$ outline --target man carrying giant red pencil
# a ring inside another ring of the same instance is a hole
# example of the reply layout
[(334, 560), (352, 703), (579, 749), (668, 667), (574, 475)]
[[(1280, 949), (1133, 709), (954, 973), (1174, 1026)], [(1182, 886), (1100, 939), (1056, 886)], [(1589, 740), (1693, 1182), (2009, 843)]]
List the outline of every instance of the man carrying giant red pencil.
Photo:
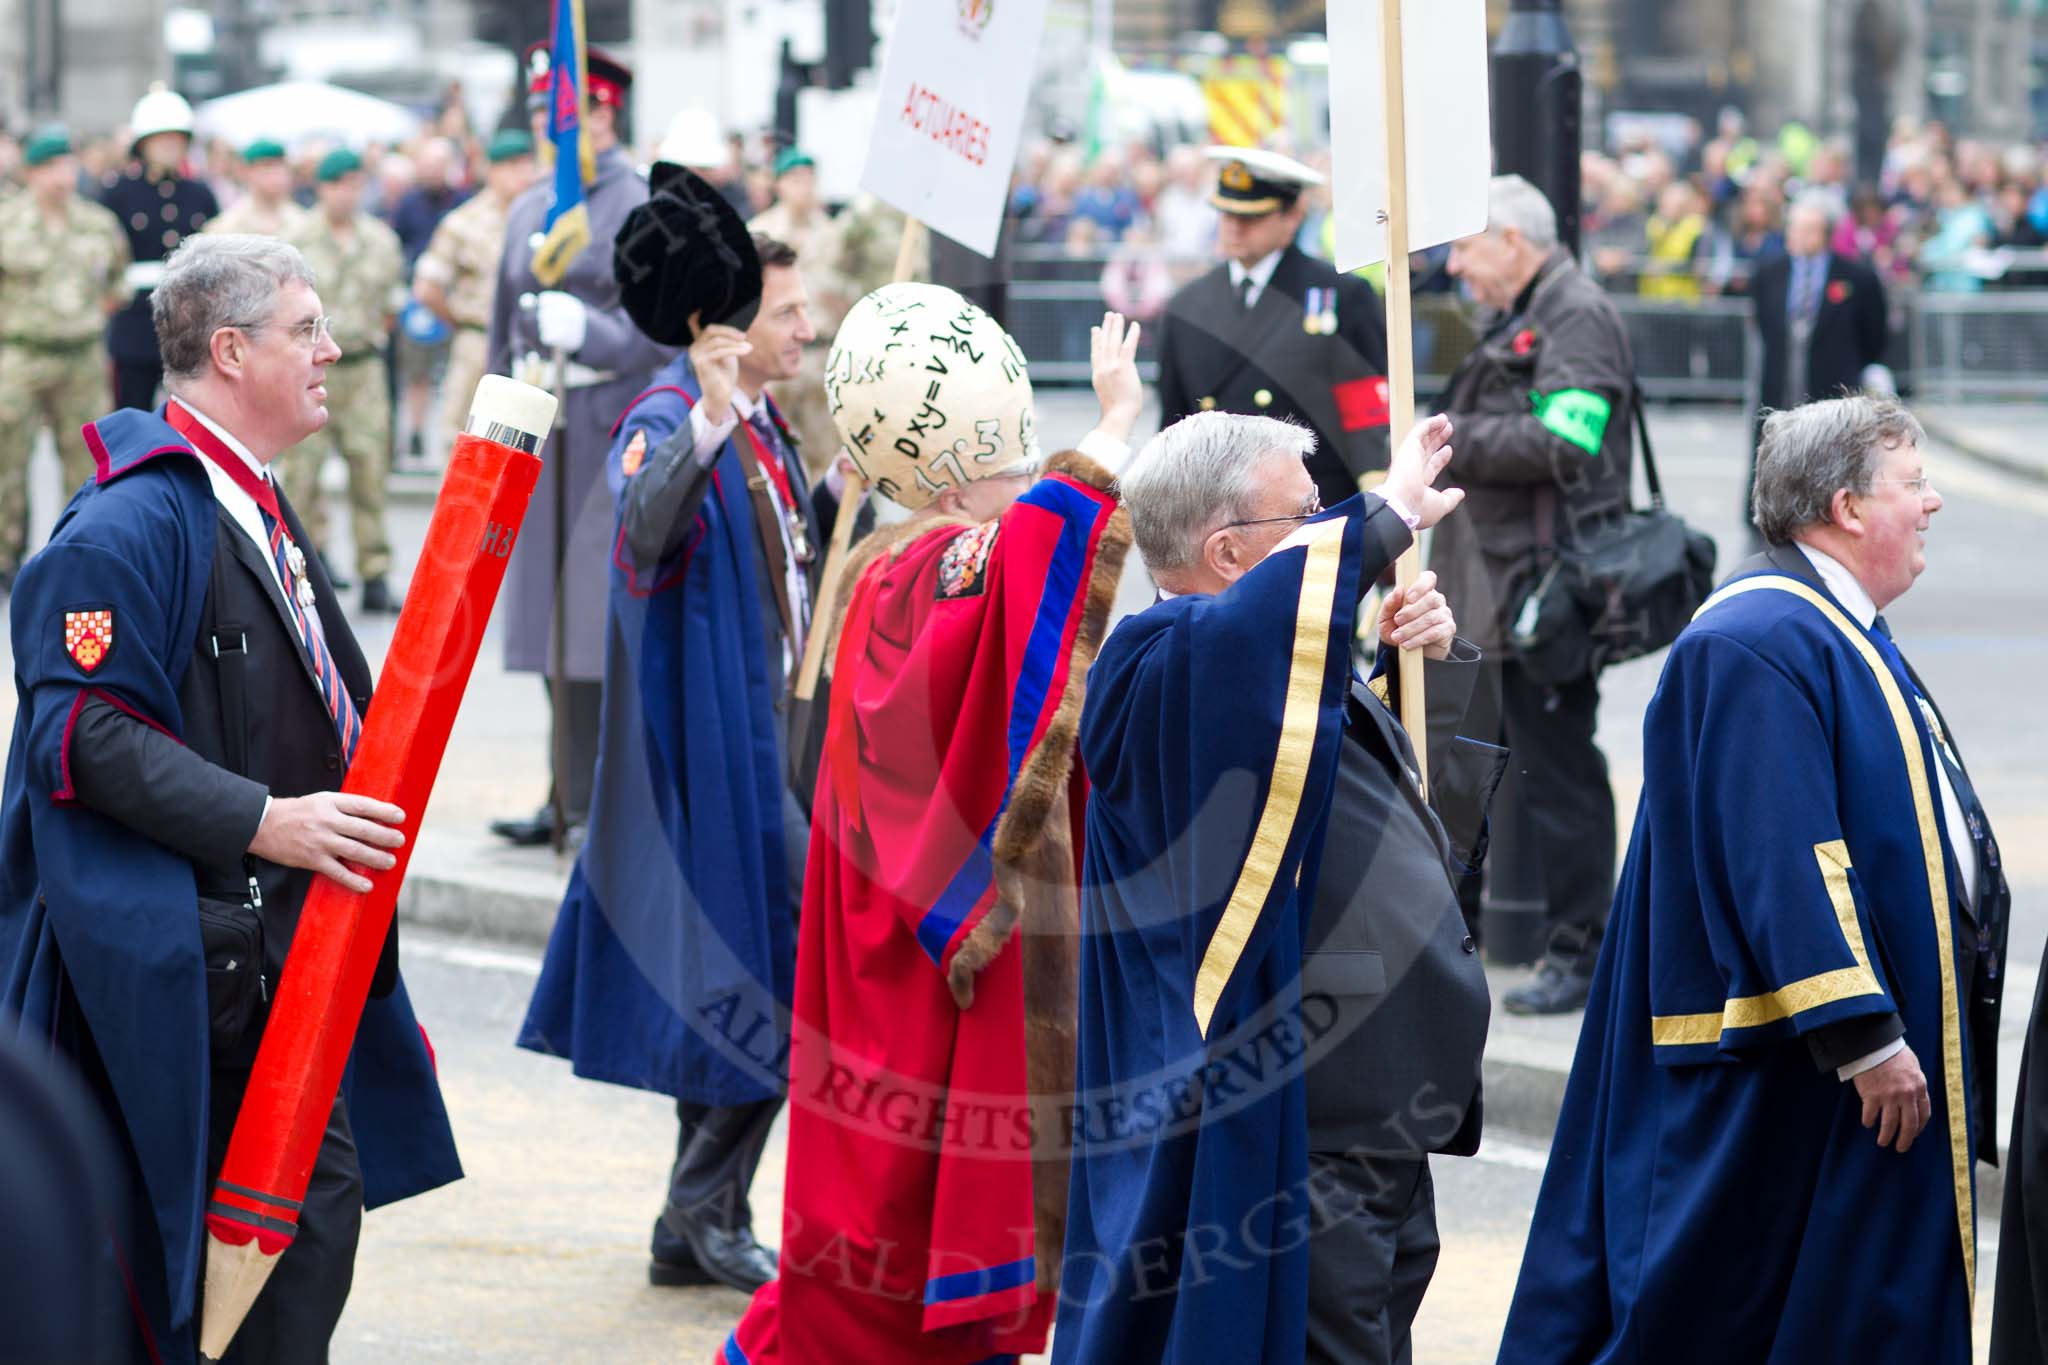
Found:
[[(372, 679), (317, 556), (302, 553), (303, 527), (268, 475), (270, 460), (326, 423), (324, 372), (339, 358), (303, 257), (268, 238), (193, 237), (171, 261), (151, 303), (172, 399), (154, 414), (125, 409), (86, 428), (98, 475), (65, 509), (47, 547), (25, 566), (10, 609), (19, 708), (0, 806), (0, 1013), (18, 1012), (24, 1032), (81, 1067), (122, 1136), (132, 1200), (115, 1233), (105, 1273), (126, 1280), (133, 1360), (193, 1361), (207, 1185), (222, 1161), (279, 974), (315, 873), (360, 891), (394, 860), (399, 809), (338, 791), (360, 734)], [(226, 1359), (245, 1362), (321, 1360), (348, 1293), (362, 1209), (422, 1192), (461, 1175), (428, 1053), (398, 975), (393, 931), (358, 1031), (350, 1082), (335, 1103), (292, 1238)], [(212, 1196), (246, 1220), (236, 1189), (225, 1184)]]

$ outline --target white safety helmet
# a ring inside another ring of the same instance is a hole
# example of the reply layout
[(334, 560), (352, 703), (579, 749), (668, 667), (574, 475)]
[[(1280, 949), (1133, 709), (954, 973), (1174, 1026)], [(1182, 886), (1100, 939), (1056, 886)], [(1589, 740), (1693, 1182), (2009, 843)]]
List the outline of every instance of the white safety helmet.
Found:
[(191, 106), (183, 97), (156, 82), (136, 103), (130, 116), (129, 124), (133, 141), (138, 143), (143, 139), (158, 133), (175, 132), (190, 136), (194, 129), (194, 115)]
[(828, 358), (825, 381), (828, 404), (844, 448), (873, 489), (909, 511), (921, 508), (948, 489), (989, 477), (1028, 471), (1040, 463), (1032, 394), (1023, 353), (995, 319), (950, 288), (926, 283), (897, 283), (880, 287), (857, 302), (843, 320)]
[(715, 116), (706, 109), (692, 106), (675, 114), (657, 151), (657, 161), (693, 169), (717, 168), (724, 165), (728, 158), (728, 147)]

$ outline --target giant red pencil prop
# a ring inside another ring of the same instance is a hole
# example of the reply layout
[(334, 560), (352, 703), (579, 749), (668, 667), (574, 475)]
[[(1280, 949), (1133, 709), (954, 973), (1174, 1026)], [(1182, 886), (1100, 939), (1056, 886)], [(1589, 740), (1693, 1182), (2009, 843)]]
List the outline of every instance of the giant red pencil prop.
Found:
[(200, 1345), (208, 1357), (221, 1357), (296, 1230), (296, 1220), (359, 1022), (425, 808), (519, 528), (542, 468), (536, 452), (553, 423), (554, 396), (499, 375), (479, 384), (466, 432), (458, 437), (344, 790), (395, 804), (405, 812), (404, 841), (392, 870), (370, 874), (373, 889), (360, 895), (318, 876), (307, 897), (208, 1213), (208, 1252)]

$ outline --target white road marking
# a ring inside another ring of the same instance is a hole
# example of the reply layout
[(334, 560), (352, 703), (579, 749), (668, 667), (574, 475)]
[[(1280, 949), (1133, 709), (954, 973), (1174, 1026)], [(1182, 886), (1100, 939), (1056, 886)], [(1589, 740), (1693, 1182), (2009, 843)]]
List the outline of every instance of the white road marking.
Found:
[[(1958, 454), (1941, 460), (1933, 472), (1936, 490), (1952, 489), (2011, 508), (2024, 508), (2039, 512), (2048, 512), (2048, 489), (2018, 477), (1969, 460), (1967, 456)], [(1939, 447), (1938, 439), (1932, 443)]]
[(1549, 1155), (1546, 1150), (1489, 1136), (1483, 1139), (1479, 1150), (1471, 1159), (1538, 1173), (1545, 1172)]
[(402, 944), (405, 953), (468, 968), (503, 971), (536, 978), (541, 970), (541, 959), (536, 956), (457, 944), (407, 939)]

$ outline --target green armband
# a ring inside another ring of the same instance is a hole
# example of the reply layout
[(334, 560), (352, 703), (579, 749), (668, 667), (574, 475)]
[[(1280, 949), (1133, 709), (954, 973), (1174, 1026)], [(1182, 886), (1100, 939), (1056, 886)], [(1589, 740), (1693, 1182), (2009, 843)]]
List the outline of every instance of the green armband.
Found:
[(1606, 429), (1612, 414), (1612, 405), (1606, 398), (1593, 391), (1574, 388), (1547, 394), (1532, 392), (1530, 396), (1534, 414), (1541, 425), (1557, 436), (1596, 457), (1600, 454)]

